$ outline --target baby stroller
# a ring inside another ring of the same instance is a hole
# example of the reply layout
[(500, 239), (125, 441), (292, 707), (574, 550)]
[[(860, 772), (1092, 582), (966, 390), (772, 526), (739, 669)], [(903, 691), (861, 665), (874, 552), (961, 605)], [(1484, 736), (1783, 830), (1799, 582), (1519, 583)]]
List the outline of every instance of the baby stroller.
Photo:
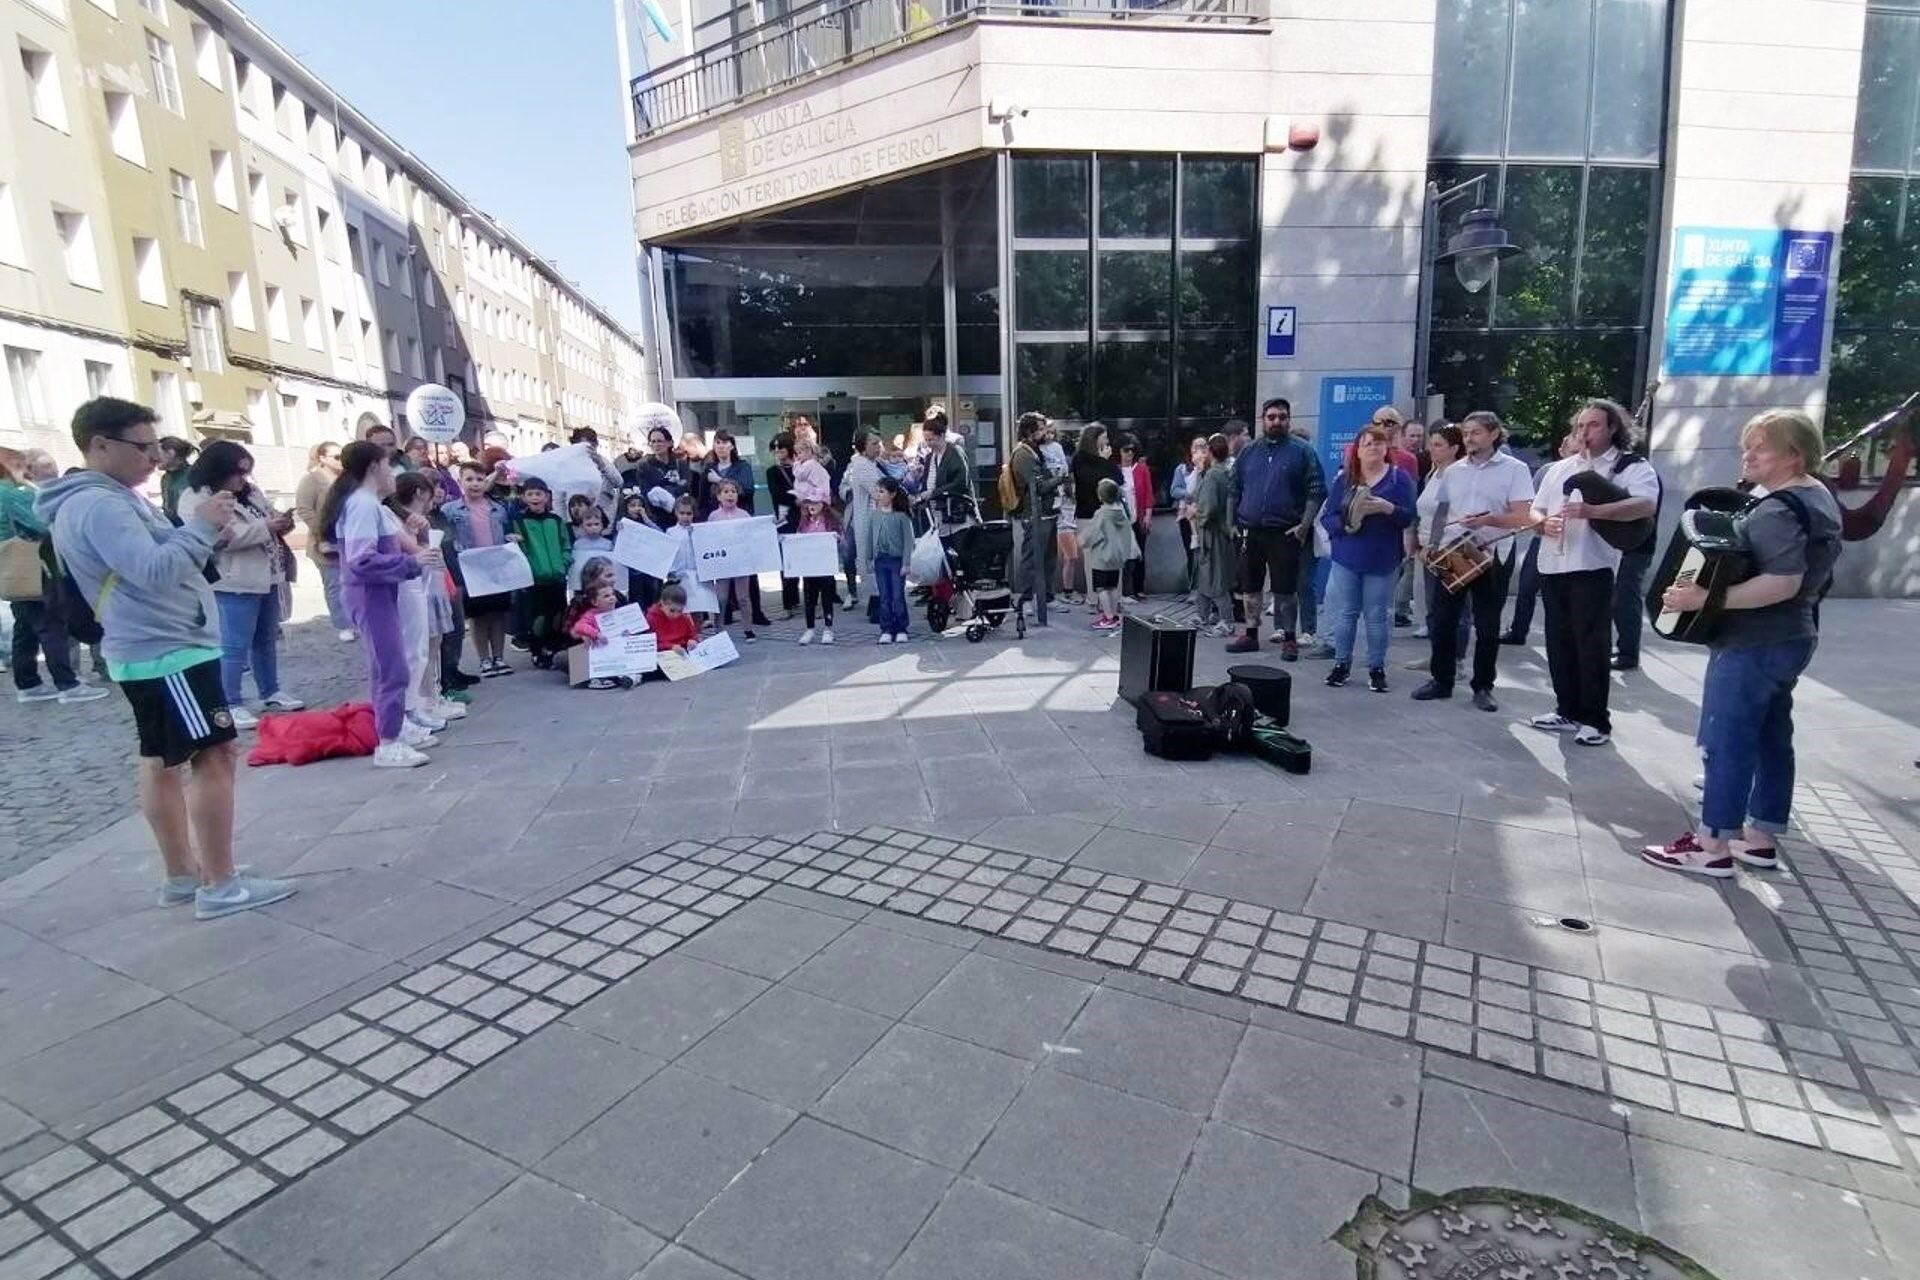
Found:
[(1017, 637), (1025, 638), (1025, 617), (1016, 606), (1007, 576), (1012, 547), (1012, 530), (1007, 521), (999, 520), (965, 524), (941, 535), (946, 564), (945, 576), (927, 589), (926, 614), (930, 630), (939, 634), (954, 620), (966, 623), (966, 639), (977, 644), (1012, 615)]

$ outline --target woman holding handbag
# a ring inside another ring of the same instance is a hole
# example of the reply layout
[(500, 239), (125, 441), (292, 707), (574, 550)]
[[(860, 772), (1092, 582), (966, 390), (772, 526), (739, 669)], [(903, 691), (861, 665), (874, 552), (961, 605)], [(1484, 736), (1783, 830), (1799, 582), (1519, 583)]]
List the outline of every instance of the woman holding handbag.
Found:
[(214, 588), (222, 640), (221, 679), (236, 728), (255, 728), (258, 716), (242, 703), (242, 675), (250, 665), (263, 709), (287, 712), (304, 708), (304, 702), (281, 691), (278, 674), (278, 645), (283, 593), (291, 557), (282, 539), (293, 527), (293, 516), (276, 511), (252, 479), (253, 457), (242, 445), (221, 439), (205, 446), (189, 470), (188, 486), (180, 501), (181, 519), (190, 519), (197, 507), (216, 492), (229, 492), (235, 496), (234, 517), (216, 551)]
[[(20, 704), (56, 700), (66, 703), (89, 701), (107, 696), (107, 689), (81, 683), (72, 667), (72, 642), (65, 624), (47, 528), (34, 513), (35, 485), (58, 477), (57, 464), (45, 451), (34, 449), (21, 454), (0, 453), (0, 595), (8, 600), (14, 621), (11, 650), (11, 670)], [(52, 685), (44, 683), (39, 671), (39, 658), (44, 655)]]

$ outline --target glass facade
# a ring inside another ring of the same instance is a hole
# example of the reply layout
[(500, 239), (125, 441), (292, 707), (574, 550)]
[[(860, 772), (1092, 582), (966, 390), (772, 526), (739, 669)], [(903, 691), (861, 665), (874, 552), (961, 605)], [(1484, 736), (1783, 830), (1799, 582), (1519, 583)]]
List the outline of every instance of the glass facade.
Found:
[(1256, 161), (1250, 157), (1104, 154), (1063, 156), (1024, 155), (1011, 158), (1014, 376), (1014, 415), (1034, 408), (1068, 424), (1096, 419), (1138, 439), (1156, 476), (1170, 475), (1191, 436), (1212, 431), (1229, 418), (1251, 419), (1257, 259)]
[(1872, 0), (1867, 17), (1853, 166), (1836, 289), (1834, 338), (1826, 427), (1829, 437), (1840, 440), (1894, 406), (1912, 391), (1920, 365), (1920, 0)]
[[(1643, 391), (1660, 231), (1658, 213), (1670, 14), (1667, 0), (1440, 0), (1435, 66), (1455, 69), (1434, 79), (1429, 177), (1443, 189), (1484, 174), (1482, 202), (1496, 209), (1521, 253), (1501, 263), (1490, 286), (1474, 295), (1447, 270), (1436, 271), (1430, 345), (1430, 417), (1456, 418), (1475, 408), (1493, 408), (1525, 439), (1548, 440), (1580, 399), (1602, 393), (1632, 404)], [(1454, 204), (1440, 230), (1443, 240), (1466, 205)]]

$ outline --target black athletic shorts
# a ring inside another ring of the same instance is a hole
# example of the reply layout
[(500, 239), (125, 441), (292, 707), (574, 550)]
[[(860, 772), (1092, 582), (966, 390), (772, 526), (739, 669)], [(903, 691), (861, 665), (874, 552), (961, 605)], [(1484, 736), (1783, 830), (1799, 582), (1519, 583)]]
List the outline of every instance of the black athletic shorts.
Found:
[(139, 741), (139, 755), (144, 758), (159, 758), (167, 768), (182, 764), (203, 749), (236, 739), (237, 734), (222, 686), (219, 660), (207, 660), (176, 673), (158, 678), (121, 681), (120, 686), (133, 710)]
[(1094, 590), (1102, 590), (1117, 589), (1119, 584), (1120, 570), (1110, 570), (1092, 569), (1091, 574), (1091, 585)]
[(1299, 539), (1284, 529), (1263, 527), (1246, 530), (1241, 558), (1241, 588), (1247, 594), (1260, 593), (1264, 588), (1263, 583), (1270, 578), (1273, 593), (1280, 596), (1292, 595), (1297, 589), (1303, 546)]

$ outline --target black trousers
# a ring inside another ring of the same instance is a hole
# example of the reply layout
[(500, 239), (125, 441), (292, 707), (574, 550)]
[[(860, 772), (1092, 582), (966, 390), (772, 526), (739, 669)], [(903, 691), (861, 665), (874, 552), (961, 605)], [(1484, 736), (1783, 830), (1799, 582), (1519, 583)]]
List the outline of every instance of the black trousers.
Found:
[(1608, 659), (1611, 635), (1614, 573), (1608, 568), (1560, 574), (1542, 574), (1540, 580), (1545, 619), (1546, 650), (1558, 714), (1568, 719), (1610, 733), (1608, 701), (1610, 683)]
[(1440, 688), (1451, 691), (1461, 643), (1459, 629), (1464, 612), (1471, 610), (1473, 639), (1473, 661), (1470, 687), (1476, 691), (1491, 691), (1494, 686), (1499, 648), (1500, 619), (1506, 595), (1510, 570), (1507, 562), (1497, 561), (1457, 595), (1440, 588), (1433, 602), (1430, 636), (1432, 650), (1431, 677)]
[(451, 594), (453, 625), (452, 630), (440, 636), (440, 676), (441, 692), (447, 692), (451, 687), (449, 677), (460, 673), (460, 664), (466, 631), (466, 620), (462, 592), (456, 591)]
[(1612, 606), (1615, 651), (1623, 663), (1634, 666), (1639, 661), (1644, 614), (1645, 581), (1654, 555), (1653, 548), (1643, 551), (1624, 554), (1615, 575)]
[(1508, 628), (1509, 633), (1524, 639), (1530, 631), (1540, 592), (1540, 575), (1537, 568), (1541, 539), (1536, 537), (1531, 540), (1522, 562), (1514, 592), (1514, 602), (1511, 622)]
[(76, 687), (78, 679), (72, 667), (73, 646), (58, 608), (50, 608), (47, 600), (10, 602), (14, 623), (11, 654), (12, 677), (17, 690), (24, 691), (39, 687), (43, 682), (38, 670), (38, 656), (44, 654), (49, 674), (56, 688), (64, 690)]
[(804, 595), (804, 614), (807, 628), (815, 626), (816, 611), (821, 611), (825, 626), (830, 628), (834, 621), (834, 607), (837, 596), (835, 581), (831, 576), (813, 576), (800, 580)]

